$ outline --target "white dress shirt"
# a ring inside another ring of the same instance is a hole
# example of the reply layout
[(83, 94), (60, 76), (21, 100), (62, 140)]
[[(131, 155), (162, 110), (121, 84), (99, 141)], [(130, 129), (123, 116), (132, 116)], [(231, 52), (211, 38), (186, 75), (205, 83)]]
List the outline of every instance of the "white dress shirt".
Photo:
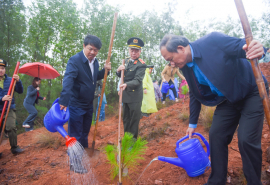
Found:
[[(95, 56), (91, 62), (89, 61), (85, 54), (84, 55), (88, 61), (90, 69), (92, 73), (92, 78), (94, 81), (94, 66)], [(83, 52), (84, 54), (84, 51)]]

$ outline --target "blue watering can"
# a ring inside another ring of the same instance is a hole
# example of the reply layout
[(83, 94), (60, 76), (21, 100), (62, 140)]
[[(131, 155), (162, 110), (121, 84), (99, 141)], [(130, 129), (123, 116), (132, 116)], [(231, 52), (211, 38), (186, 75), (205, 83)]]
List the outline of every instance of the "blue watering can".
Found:
[(174, 88), (174, 84), (173, 84), (170, 86), (168, 82), (163, 82), (161, 90), (162, 93), (167, 93), (170, 88)]
[(211, 163), (208, 157), (209, 157), (210, 154), (209, 145), (207, 141), (202, 135), (198, 133), (195, 133), (192, 135), (196, 135), (200, 137), (206, 146), (207, 148), (207, 154), (204, 150), (200, 142), (197, 138), (193, 138), (186, 141), (187, 142), (180, 143), (183, 141), (189, 137), (190, 136), (186, 136), (177, 141), (176, 146), (175, 152), (177, 153), (178, 157), (179, 158), (166, 157), (160, 156), (159, 155), (158, 160), (162, 161), (167, 162), (185, 169), (187, 173), (190, 177), (194, 177), (198, 176), (202, 174), (210, 168)]
[(44, 118), (44, 125), (48, 131), (53, 132), (59, 132), (66, 140), (66, 145), (69, 146), (70, 146), (75, 143), (76, 139), (72, 137), (69, 137), (67, 133), (63, 127), (64, 124), (68, 121), (70, 116), (68, 107), (66, 111), (62, 110), (60, 110), (60, 105), (58, 104), (59, 98), (57, 98), (53, 103), (51, 108), (50, 109), (46, 114)]

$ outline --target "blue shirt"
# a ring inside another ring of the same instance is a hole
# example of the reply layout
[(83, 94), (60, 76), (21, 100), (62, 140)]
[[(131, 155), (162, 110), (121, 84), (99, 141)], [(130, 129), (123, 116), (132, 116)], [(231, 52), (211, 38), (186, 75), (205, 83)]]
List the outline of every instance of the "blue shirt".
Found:
[[(200, 84), (209, 86), (211, 90), (213, 93), (218, 95), (219, 96), (225, 96), (212, 84), (202, 72), (196, 63), (194, 59), (192, 46), (190, 45), (189, 45), (191, 50), (192, 58), (192, 62), (187, 63), (187, 66), (190, 68), (192, 68), (195, 75), (197, 79)], [(197, 126), (197, 124), (194, 124), (190, 123), (189, 126), (191, 128), (196, 128)]]

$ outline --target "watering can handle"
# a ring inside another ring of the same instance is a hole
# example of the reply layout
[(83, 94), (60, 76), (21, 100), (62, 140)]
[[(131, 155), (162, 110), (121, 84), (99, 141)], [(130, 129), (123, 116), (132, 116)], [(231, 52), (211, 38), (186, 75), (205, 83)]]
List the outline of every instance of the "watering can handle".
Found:
[(67, 110), (66, 112), (63, 108), (63, 110), (61, 110), (63, 114), (63, 119), (65, 119), (67, 112)]
[[(197, 133), (193, 133), (192, 135), (196, 135), (199, 136), (206, 146), (207, 148), (207, 154), (209, 157), (210, 153), (210, 149), (209, 144), (207, 141), (201, 134)], [(187, 136), (185, 136), (177, 141), (176, 146), (177, 147), (179, 147), (180, 142), (184, 141), (184, 140), (189, 138), (188, 134)]]

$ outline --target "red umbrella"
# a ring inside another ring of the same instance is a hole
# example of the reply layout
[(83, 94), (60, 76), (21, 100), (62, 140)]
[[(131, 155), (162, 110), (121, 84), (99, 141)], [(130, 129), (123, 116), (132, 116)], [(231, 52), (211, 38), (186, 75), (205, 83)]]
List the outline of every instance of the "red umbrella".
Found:
[(33, 62), (35, 63), (27, 63), (20, 67), (19, 72), (19, 73), (26, 74), (33, 77), (39, 77), (41, 79), (53, 79), (61, 75), (51, 66), (51, 65), (38, 62)]

